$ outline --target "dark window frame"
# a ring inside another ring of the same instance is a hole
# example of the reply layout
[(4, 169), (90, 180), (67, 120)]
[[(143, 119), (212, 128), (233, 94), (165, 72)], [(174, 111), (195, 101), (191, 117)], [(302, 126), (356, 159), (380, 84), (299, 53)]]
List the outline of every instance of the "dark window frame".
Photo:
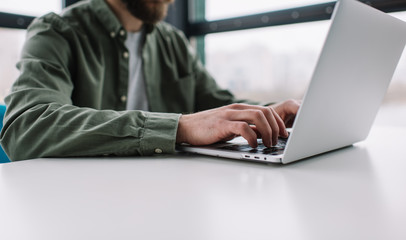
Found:
[[(0, 12), (0, 27), (3, 28), (22, 29), (26, 29), (32, 21), (36, 16), (31, 16), (27, 15), (17, 14), (6, 12)], [(62, 5), (62, 9), (73, 4), (81, 0), (60, 0)]]
[[(210, 21), (205, 21), (205, 8), (204, 6), (205, 0), (175, 0), (174, 4), (170, 9), (166, 20), (184, 32), (187, 37), (196, 39), (196, 47), (201, 59), (205, 64), (205, 44), (204, 39), (207, 34), (235, 31), (259, 28), (317, 21), (326, 20), (330, 19), (335, 6), (336, 1), (281, 10), (264, 12), (256, 14), (239, 16), (233, 18), (229, 18)], [(370, 1), (360, 0), (373, 7), (385, 12), (393, 12), (406, 11), (406, 0), (368, 0)]]
[(0, 12), (0, 27), (3, 28), (22, 29), (26, 29), (30, 23), (31, 23), (34, 18), (35, 17), (31, 16), (17, 14), (2, 12)]
[[(330, 19), (336, 2), (330, 2), (299, 7), (266, 12), (261, 13), (211, 21), (189, 21), (186, 30), (186, 35), (190, 37), (203, 36), (208, 34), (224, 32), (250, 29), (290, 24), (310, 22)], [(371, 0), (367, 1), (363, 0), (361, 1), (373, 7), (385, 12), (393, 12), (406, 11), (406, 0)]]
[[(208, 34), (221, 32), (241, 30), (281, 25), (307, 22), (314, 21), (325, 20), (330, 19), (332, 11), (336, 2), (331, 2), (294, 8), (286, 9), (236, 17), (211, 21), (204, 20), (204, 16), (199, 15), (194, 6), (202, 7), (203, 0), (176, 0), (170, 9), (166, 20), (180, 29), (189, 37), (203, 36)], [(35, 17), (26, 15), (16, 14), (5, 12), (0, 12), (0, 27), (10, 28), (25, 29)], [(366, 3), (376, 8), (385, 12), (406, 11), (406, 0), (373, 0), (367, 1), (360, 1)], [(65, 7), (73, 4), (81, 0), (61, 0), (62, 7)]]
[[(211, 21), (206, 21), (204, 17), (205, 14), (204, 5), (205, 0), (176, 0), (174, 4), (170, 7), (166, 21), (172, 24), (184, 32), (187, 37), (195, 37), (198, 39), (197, 44), (198, 49), (204, 60), (204, 36), (208, 34), (242, 30), (290, 24), (324, 20), (330, 19), (336, 2), (331, 2), (294, 8), (265, 12), (261, 13)], [(0, 27), (7, 28), (22, 29), (26, 29), (31, 22), (35, 17), (31, 16), (2, 12), (0, 12)], [(406, 0), (373, 0), (367, 1), (360, 1), (366, 3), (376, 8), (385, 12), (391, 12), (406, 11)], [(67, 7), (81, 0), (61, 0), (62, 7)]]

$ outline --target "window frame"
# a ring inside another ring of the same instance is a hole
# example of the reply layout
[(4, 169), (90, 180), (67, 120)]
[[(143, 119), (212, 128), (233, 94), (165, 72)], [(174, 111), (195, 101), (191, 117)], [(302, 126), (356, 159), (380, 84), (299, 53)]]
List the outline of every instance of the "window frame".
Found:
[[(20, 14), (16, 14), (8, 12), (0, 12), (0, 28), (24, 29), (26, 29), (36, 16), (24, 15)], [(81, 0), (60, 0), (62, 5), (62, 9), (73, 4)]]
[[(300, 7), (265, 12), (256, 14), (239, 16), (231, 18), (208, 21), (205, 20), (205, 0), (175, 0), (174, 4), (170, 7), (166, 21), (172, 24), (184, 32), (188, 38), (196, 38), (196, 46), (200, 55), (204, 61), (204, 37), (208, 34), (232, 31), (244, 30), (257, 28), (299, 23), (324, 20), (330, 19), (336, 2), (331, 2)], [(0, 12), (0, 27), (5, 28), (26, 29), (36, 16), (21, 15), (7, 12)], [(385, 12), (391, 12), (406, 11), (406, 0), (372, 0), (368, 1), (362, 0), (361, 2), (367, 3), (373, 7)], [(64, 8), (73, 4), (81, 0), (61, 0), (62, 7)]]
[[(186, 34), (189, 37), (203, 36), (208, 34), (232, 31), (244, 30), (264, 27), (277, 26), (289, 24), (302, 23), (316, 21), (326, 20), (330, 19), (335, 5), (336, 1), (330, 2), (280, 10), (264, 12), (256, 14), (239, 16), (230, 18), (208, 21), (200, 19), (196, 21), (193, 18), (187, 23)], [(363, 0), (359, 1), (385, 12), (391, 12), (406, 11), (406, 0), (373, 0), (367, 1)], [(194, 1), (205, 1), (203, 0), (191, 0)]]
[[(203, 63), (205, 63), (205, 44), (204, 40), (206, 35), (216, 33), (244, 30), (267, 27), (326, 20), (330, 19), (337, 1), (298, 7), (265, 12), (249, 15), (243, 15), (235, 17), (208, 21), (205, 18), (205, 0), (175, 0), (175, 2), (169, 10), (166, 21), (183, 31), (189, 39), (195, 39), (194, 43), (198, 53)], [(359, 1), (385, 12), (393, 12), (406, 11), (406, 0), (361, 0)]]

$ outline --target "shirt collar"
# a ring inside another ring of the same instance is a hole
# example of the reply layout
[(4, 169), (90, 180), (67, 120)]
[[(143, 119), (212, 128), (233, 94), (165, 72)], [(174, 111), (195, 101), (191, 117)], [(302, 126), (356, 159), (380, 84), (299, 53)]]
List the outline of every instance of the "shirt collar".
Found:
[(110, 33), (118, 34), (121, 29), (123, 29), (123, 28), (120, 22), (113, 12), (104, 0), (91, 0), (90, 5), (91, 9), (102, 24), (105, 29)]

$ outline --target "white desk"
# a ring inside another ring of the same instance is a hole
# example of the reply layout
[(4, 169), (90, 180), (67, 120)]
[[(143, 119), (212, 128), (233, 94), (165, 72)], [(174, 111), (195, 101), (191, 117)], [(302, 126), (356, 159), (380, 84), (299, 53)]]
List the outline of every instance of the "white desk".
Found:
[[(374, 128), (368, 140), (352, 147), (285, 166), (251, 163), (203, 157), (175, 156), (156, 158), (42, 159), (0, 165), (0, 239), (9, 240), (73, 240), (105, 239), (174, 240), (203, 240), (310, 239), (358, 239), (406, 239), (406, 128)], [(393, 141), (385, 140), (388, 136), (394, 137)]]

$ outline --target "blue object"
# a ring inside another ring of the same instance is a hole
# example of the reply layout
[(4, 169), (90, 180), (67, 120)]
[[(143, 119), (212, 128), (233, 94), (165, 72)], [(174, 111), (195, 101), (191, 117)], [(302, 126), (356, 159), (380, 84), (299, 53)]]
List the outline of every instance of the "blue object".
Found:
[[(3, 119), (5, 114), (6, 108), (6, 106), (4, 105), (0, 105), (0, 130), (2, 129), (3, 125)], [(7, 156), (3, 150), (1, 146), (0, 147), (0, 163), (3, 163), (10, 162), (9, 158)]]

